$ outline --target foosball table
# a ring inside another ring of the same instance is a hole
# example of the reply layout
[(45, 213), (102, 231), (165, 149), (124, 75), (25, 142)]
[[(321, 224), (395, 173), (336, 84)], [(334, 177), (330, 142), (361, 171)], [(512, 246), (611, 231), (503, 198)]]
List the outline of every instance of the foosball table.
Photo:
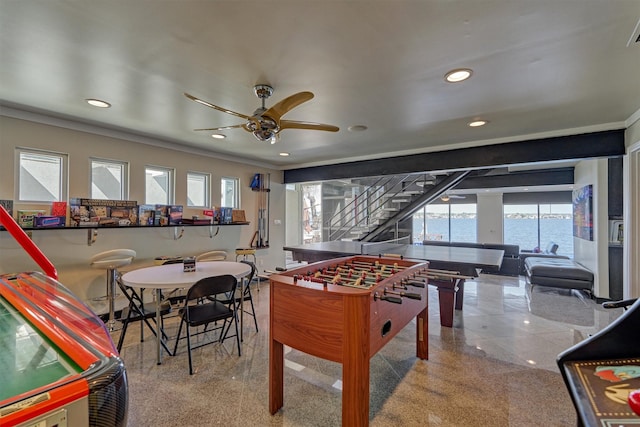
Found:
[(342, 364), (342, 424), (346, 426), (367, 426), (369, 419), (369, 391), (370, 359), (415, 317), (416, 321), (416, 356), (421, 359), (428, 359), (428, 300), (425, 280), (417, 277), (427, 272), (428, 263), (387, 257), (355, 256), (323, 261), (270, 276), (270, 338), (269, 405), (273, 415), (283, 407), (284, 367), (284, 344), (311, 355)]

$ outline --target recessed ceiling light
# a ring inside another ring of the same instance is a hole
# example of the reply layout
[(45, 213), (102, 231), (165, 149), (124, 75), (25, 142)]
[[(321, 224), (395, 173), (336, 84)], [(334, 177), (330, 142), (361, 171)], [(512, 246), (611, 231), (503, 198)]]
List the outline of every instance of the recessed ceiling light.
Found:
[(112, 105), (111, 104), (105, 101), (97, 99), (86, 99), (86, 102), (93, 106), (100, 108), (108, 108)]
[(351, 132), (359, 132), (364, 131), (368, 129), (368, 127), (364, 125), (353, 125), (346, 128)]
[(278, 154), (281, 155), (279, 156), (286, 157), (290, 155), (290, 154), (286, 152), (282, 152)]
[(220, 134), (212, 134), (211, 137), (215, 139), (222, 139), (226, 138), (226, 135)]
[(453, 83), (461, 82), (469, 78), (473, 73), (471, 69), (461, 68), (463, 69), (456, 69), (452, 70), (445, 74), (445, 81)]
[(468, 126), (473, 127), (478, 127), (486, 125), (488, 122), (489, 121), (481, 120), (477, 120), (469, 123)]

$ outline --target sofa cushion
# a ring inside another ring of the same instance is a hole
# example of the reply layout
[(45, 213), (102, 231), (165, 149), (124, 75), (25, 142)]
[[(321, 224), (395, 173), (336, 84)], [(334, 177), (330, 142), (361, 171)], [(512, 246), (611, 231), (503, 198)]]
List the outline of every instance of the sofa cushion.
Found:
[(532, 285), (539, 285), (577, 289), (581, 289), (592, 290), (593, 282), (594, 277), (592, 272), (581, 264), (570, 259), (562, 258), (540, 257), (527, 257), (524, 261), (527, 277)]

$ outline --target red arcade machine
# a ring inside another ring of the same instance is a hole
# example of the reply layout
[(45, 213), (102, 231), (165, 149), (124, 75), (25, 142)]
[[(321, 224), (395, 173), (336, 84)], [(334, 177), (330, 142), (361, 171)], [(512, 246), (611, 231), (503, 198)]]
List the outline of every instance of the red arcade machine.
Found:
[(0, 368), (0, 426), (85, 426), (94, 425), (127, 426), (128, 386), (125, 368), (104, 324), (89, 308), (58, 281), (56, 269), (16, 223), (4, 208), (0, 205), (0, 222), (42, 269), (46, 273), (35, 272), (0, 275)]

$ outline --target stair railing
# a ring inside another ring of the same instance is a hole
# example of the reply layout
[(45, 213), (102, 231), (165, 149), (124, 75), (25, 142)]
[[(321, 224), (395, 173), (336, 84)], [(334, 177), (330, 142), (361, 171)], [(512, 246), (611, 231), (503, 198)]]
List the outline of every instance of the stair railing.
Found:
[[(420, 180), (422, 175), (415, 175), (393, 176), (381, 177), (368, 187), (351, 202), (342, 209), (337, 212), (328, 220), (329, 240), (339, 240), (343, 238), (359, 228), (371, 226), (377, 215), (390, 205), (392, 199), (407, 190), (405, 189)], [(350, 222), (344, 218), (348, 218), (352, 221), (351, 226), (344, 228), (345, 223)], [(334, 231), (335, 226), (339, 228)]]

